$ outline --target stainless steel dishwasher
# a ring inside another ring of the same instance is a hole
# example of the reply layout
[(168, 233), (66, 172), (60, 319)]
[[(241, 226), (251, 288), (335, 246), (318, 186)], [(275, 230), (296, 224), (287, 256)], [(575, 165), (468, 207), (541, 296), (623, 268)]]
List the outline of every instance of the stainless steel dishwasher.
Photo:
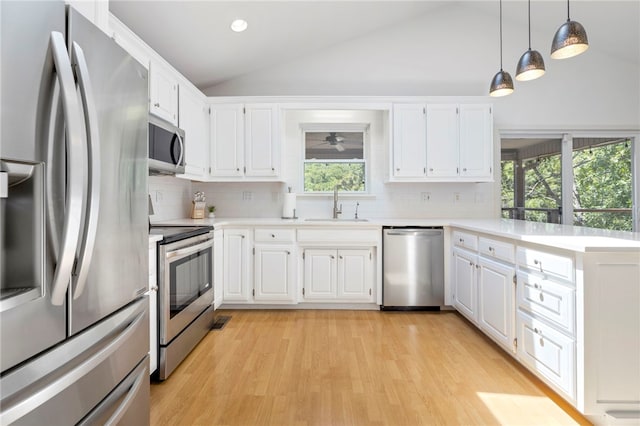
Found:
[(442, 228), (383, 228), (383, 303), (380, 309), (387, 310), (439, 310), (444, 304), (444, 240)]

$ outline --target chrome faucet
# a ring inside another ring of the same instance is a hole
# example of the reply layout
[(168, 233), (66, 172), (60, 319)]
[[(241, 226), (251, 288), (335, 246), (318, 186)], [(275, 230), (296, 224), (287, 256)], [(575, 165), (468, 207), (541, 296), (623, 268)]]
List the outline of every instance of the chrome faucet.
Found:
[(342, 204), (340, 204), (340, 208), (338, 210), (338, 186), (337, 184), (334, 188), (333, 201), (333, 219), (338, 219), (338, 215), (342, 214)]

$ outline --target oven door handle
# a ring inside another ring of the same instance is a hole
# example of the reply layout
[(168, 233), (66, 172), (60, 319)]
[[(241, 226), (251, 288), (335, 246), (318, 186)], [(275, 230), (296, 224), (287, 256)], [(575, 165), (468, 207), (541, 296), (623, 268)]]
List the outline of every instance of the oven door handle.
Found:
[(196, 253), (201, 250), (213, 246), (213, 240), (207, 240), (207, 241), (184, 248), (168, 252), (165, 255), (167, 259), (171, 259), (175, 257), (181, 257)]

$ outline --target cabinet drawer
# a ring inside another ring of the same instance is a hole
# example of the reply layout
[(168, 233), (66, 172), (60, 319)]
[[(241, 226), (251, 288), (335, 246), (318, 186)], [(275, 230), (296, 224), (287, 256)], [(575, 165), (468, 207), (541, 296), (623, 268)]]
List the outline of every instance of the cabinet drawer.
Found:
[(541, 322), (534, 319), (519, 311), (517, 323), (518, 330), (517, 337), (517, 355), (520, 361), (535, 373), (557, 387), (574, 401), (576, 394), (575, 373), (576, 366), (575, 351), (575, 341)]
[(479, 252), (483, 255), (504, 261), (510, 263), (515, 263), (515, 249), (514, 245), (509, 243), (481, 237), (479, 239)]
[(478, 250), (478, 237), (475, 235), (459, 231), (453, 231), (453, 243), (455, 246), (462, 247), (472, 250)]
[(573, 335), (575, 331), (575, 290), (569, 287), (531, 274), (518, 273), (518, 278), (517, 293), (518, 307), (549, 320), (563, 330)]
[(531, 269), (546, 274), (552, 275), (573, 282), (573, 261), (571, 258), (539, 251), (522, 247), (518, 247), (517, 252), (517, 259), (519, 266)]
[(378, 230), (368, 229), (352, 229), (330, 228), (326, 228), (324, 229), (298, 229), (298, 242), (330, 243), (335, 244), (351, 243), (352, 242), (367, 244), (368, 243), (376, 245), (382, 233)]
[(256, 242), (295, 242), (295, 228), (256, 228), (254, 237)]

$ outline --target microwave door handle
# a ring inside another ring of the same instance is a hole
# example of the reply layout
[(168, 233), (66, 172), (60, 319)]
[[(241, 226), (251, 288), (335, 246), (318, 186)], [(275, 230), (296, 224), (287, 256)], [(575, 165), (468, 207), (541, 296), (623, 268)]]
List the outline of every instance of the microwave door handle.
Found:
[(177, 166), (181, 166), (184, 156), (184, 143), (182, 138), (178, 132), (176, 132), (176, 135), (178, 139), (180, 146), (180, 153), (179, 158), (177, 164)]
[(64, 36), (58, 32), (51, 32), (50, 43), (54, 65), (59, 83), (66, 129), (66, 142), (69, 166), (67, 173), (66, 185), (65, 218), (62, 234), (62, 241), (59, 249), (57, 263), (52, 282), (51, 304), (56, 305), (63, 305), (65, 296), (69, 284), (76, 254), (80, 234), (83, 206), (84, 181), (83, 172), (83, 157), (84, 149), (81, 119), (82, 114), (76, 93), (76, 88), (69, 57), (67, 51)]
[(100, 159), (100, 136), (98, 130), (98, 123), (97, 112), (88, 68), (83, 50), (77, 43), (73, 41), (72, 50), (72, 61), (77, 67), (78, 80), (84, 112), (84, 116), (87, 132), (87, 145), (89, 160), (89, 168), (88, 172), (89, 182), (89, 190), (87, 196), (85, 221), (84, 226), (84, 239), (80, 249), (78, 262), (76, 266), (77, 277), (75, 290), (72, 297), (76, 299), (82, 294), (86, 284), (89, 269), (93, 255), (97, 232), (100, 203), (101, 172)]
[(171, 259), (175, 257), (180, 257), (189, 255), (197, 252), (201, 250), (212, 246), (212, 240), (207, 240), (205, 242), (193, 245), (185, 248), (172, 251), (166, 253), (166, 258)]

